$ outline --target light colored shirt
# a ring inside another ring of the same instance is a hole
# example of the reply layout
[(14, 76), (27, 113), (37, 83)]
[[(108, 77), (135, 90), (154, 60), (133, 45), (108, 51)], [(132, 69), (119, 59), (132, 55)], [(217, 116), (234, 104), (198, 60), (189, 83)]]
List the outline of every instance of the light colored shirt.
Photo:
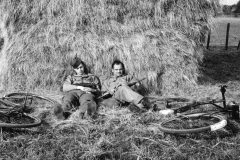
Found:
[(111, 93), (112, 93), (117, 90), (118, 87), (122, 85), (129, 85), (127, 84), (139, 81), (132, 75), (122, 75), (124, 76), (116, 77), (113, 76), (107, 79), (103, 82), (102, 91), (107, 91)]

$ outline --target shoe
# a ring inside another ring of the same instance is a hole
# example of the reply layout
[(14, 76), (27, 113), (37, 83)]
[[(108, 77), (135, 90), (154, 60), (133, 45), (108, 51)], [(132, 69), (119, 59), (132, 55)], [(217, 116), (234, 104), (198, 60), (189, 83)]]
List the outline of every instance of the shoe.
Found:
[(128, 109), (132, 112), (139, 112), (140, 111), (139, 106), (138, 108), (135, 104), (131, 103), (128, 105)]
[(97, 106), (95, 102), (93, 103), (94, 102), (88, 104), (87, 112), (87, 115), (91, 117), (96, 114), (97, 110)]
[(145, 109), (149, 109), (152, 108), (152, 105), (147, 98), (143, 98), (141, 102), (143, 105)]
[(148, 99), (146, 99), (145, 98), (141, 100), (136, 106), (141, 110), (143, 111), (141, 112), (146, 112), (150, 107), (150, 103), (146, 100)]
[(158, 111), (162, 110), (167, 109), (166, 106), (166, 104), (156, 103), (152, 105), (152, 110), (154, 111)]
[(79, 107), (79, 112), (81, 119), (84, 119), (88, 117), (91, 117), (96, 114), (97, 110), (97, 106), (95, 102), (90, 102), (86, 103)]
[(141, 104), (136, 105), (132, 103), (131, 102), (128, 106), (128, 109), (133, 112), (138, 113), (142, 113), (148, 111), (144, 108), (143, 104), (139, 103)]
[(55, 104), (53, 107), (53, 112), (57, 119), (60, 120), (64, 120), (65, 119), (63, 114), (64, 114), (61, 104)]

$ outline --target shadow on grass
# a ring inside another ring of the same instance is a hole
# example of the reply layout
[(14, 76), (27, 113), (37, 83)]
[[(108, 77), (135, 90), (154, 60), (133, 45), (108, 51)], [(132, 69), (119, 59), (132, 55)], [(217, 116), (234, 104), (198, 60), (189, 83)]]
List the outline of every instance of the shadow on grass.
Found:
[(6, 140), (13, 139), (20, 136), (25, 137), (27, 134), (28, 136), (29, 137), (36, 137), (38, 136), (40, 132), (38, 131), (31, 130), (29, 129), (13, 128), (2, 128), (2, 136), (3, 140)]
[(209, 49), (204, 51), (204, 56), (202, 64), (200, 64), (200, 68), (202, 75), (199, 79), (200, 84), (209, 83), (215, 84), (218, 83), (225, 83), (229, 81), (240, 80), (240, 50), (236, 50), (236, 46), (230, 46), (228, 50), (225, 50), (225, 47), (219, 46), (211, 46)]

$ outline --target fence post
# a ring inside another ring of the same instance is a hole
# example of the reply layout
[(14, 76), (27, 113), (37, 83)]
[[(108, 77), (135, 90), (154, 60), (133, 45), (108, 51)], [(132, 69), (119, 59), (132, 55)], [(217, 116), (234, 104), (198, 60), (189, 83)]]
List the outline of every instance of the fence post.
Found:
[(229, 35), (230, 23), (228, 23), (227, 27), (226, 38), (225, 49), (228, 50), (228, 43)]
[(207, 47), (205, 48), (209, 49), (210, 40), (211, 32), (209, 31), (207, 42)]
[(239, 49), (240, 45), (240, 39), (237, 47), (237, 51)]

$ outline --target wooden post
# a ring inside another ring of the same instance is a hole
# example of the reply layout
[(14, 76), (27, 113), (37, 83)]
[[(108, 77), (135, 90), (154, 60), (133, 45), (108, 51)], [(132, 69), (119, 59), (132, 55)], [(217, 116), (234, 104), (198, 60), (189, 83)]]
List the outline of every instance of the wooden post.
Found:
[(226, 38), (225, 49), (228, 50), (228, 43), (229, 35), (230, 23), (228, 23), (227, 27)]
[(3, 142), (3, 137), (2, 130), (2, 126), (0, 129), (0, 142)]
[(209, 32), (207, 42), (207, 47), (205, 48), (209, 49), (210, 40), (211, 32)]
[(237, 47), (237, 51), (239, 49), (240, 45), (240, 39)]

